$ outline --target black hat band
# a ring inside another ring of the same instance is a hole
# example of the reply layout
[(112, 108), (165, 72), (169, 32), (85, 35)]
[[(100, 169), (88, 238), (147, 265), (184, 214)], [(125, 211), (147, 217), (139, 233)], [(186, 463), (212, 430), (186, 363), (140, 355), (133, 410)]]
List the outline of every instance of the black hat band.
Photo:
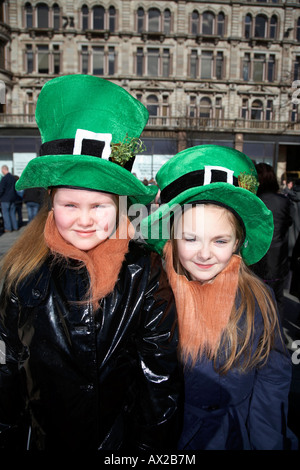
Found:
[[(184, 191), (194, 187), (202, 186), (206, 185), (210, 183), (220, 182), (229, 183), (228, 177), (229, 173), (225, 170), (215, 169), (214, 170), (212, 166), (210, 169), (210, 181), (205, 181), (207, 172), (204, 170), (198, 170), (190, 172), (180, 177), (165, 187), (161, 192), (161, 203), (167, 203)], [(233, 184), (234, 186), (238, 186), (238, 178), (232, 175), (231, 174), (232, 178), (229, 184)]]

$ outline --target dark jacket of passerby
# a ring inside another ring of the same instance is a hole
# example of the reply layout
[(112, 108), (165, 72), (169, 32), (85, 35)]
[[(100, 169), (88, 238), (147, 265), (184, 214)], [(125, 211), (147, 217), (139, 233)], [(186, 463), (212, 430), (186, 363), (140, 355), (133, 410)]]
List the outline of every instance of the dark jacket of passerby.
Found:
[(255, 265), (255, 271), (263, 280), (272, 280), (281, 279), (287, 275), (289, 271), (288, 254), (288, 231), (293, 222), (293, 219), (291, 215), (291, 201), (282, 194), (268, 192), (260, 195), (260, 197), (268, 208), (273, 213), (274, 225), (274, 235), (269, 249), (265, 256)]
[(15, 177), (10, 173), (8, 173), (2, 177), (0, 184), (0, 201), (3, 202), (15, 202), (17, 199), (17, 194), (15, 188)]
[(291, 272), (292, 274), (291, 279), (290, 290), (290, 294), (296, 297), (300, 300), (300, 233), (299, 233), (295, 244), (292, 252), (291, 261)]
[(23, 198), (23, 202), (27, 203), (28, 202), (34, 202), (40, 204), (42, 204), (44, 199), (45, 191), (45, 189), (43, 188), (29, 188), (24, 190)]

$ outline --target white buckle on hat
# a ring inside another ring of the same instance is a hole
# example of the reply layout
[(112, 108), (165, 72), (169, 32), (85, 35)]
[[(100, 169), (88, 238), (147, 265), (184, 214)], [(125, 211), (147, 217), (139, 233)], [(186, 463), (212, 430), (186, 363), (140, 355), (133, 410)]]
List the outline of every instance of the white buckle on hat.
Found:
[(80, 155), (82, 151), (82, 141), (85, 139), (101, 141), (105, 144), (103, 149), (102, 158), (108, 160), (111, 153), (111, 149), (110, 145), (112, 138), (112, 134), (108, 133), (97, 133), (90, 131), (82, 129), (77, 129), (75, 136), (73, 151), (73, 155)]
[(216, 170), (221, 171), (227, 173), (227, 183), (232, 184), (233, 184), (233, 179), (234, 171), (224, 167), (216, 166), (204, 166), (204, 180), (203, 185), (206, 185), (211, 183), (212, 175), (212, 170)]

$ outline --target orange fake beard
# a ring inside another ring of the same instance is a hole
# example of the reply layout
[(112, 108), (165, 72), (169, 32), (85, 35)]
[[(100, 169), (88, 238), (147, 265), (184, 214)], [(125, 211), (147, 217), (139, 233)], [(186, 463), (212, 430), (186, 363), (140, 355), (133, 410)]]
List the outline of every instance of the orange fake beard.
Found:
[(223, 271), (216, 276), (212, 281), (202, 284), (198, 281), (190, 281), (183, 275), (177, 274), (174, 268), (173, 261), (173, 252), (171, 242), (169, 241), (165, 244), (164, 253), (168, 278), (175, 297), (178, 318), (180, 351), (184, 361), (191, 357), (193, 364), (199, 358), (204, 355), (211, 359), (214, 357), (219, 347), (222, 334), (227, 326), (235, 301), (238, 285), (238, 280), (241, 257), (237, 255), (233, 255), (230, 261)]

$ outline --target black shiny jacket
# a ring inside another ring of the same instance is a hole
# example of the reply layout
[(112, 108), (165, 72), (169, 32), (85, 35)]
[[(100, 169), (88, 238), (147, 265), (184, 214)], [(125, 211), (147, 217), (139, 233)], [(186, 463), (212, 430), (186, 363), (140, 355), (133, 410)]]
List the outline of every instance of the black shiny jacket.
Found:
[[(98, 311), (93, 311), (92, 306), (77, 301), (84, 298), (89, 281), (87, 270), (72, 259), (69, 264), (54, 263), (51, 258), (33, 275), (8, 297), (2, 292), (0, 307), (0, 339), (6, 348), (5, 364), (0, 364), (0, 440), (2, 436), (2, 447), (26, 446), (31, 449), (57, 449), (156, 450), (176, 449), (181, 415), (180, 409), (182, 380), (177, 361), (177, 333), (174, 301), (159, 256), (146, 252), (145, 248), (130, 241), (130, 247), (113, 292), (101, 301)], [(23, 443), (20, 428), (30, 431)]]

